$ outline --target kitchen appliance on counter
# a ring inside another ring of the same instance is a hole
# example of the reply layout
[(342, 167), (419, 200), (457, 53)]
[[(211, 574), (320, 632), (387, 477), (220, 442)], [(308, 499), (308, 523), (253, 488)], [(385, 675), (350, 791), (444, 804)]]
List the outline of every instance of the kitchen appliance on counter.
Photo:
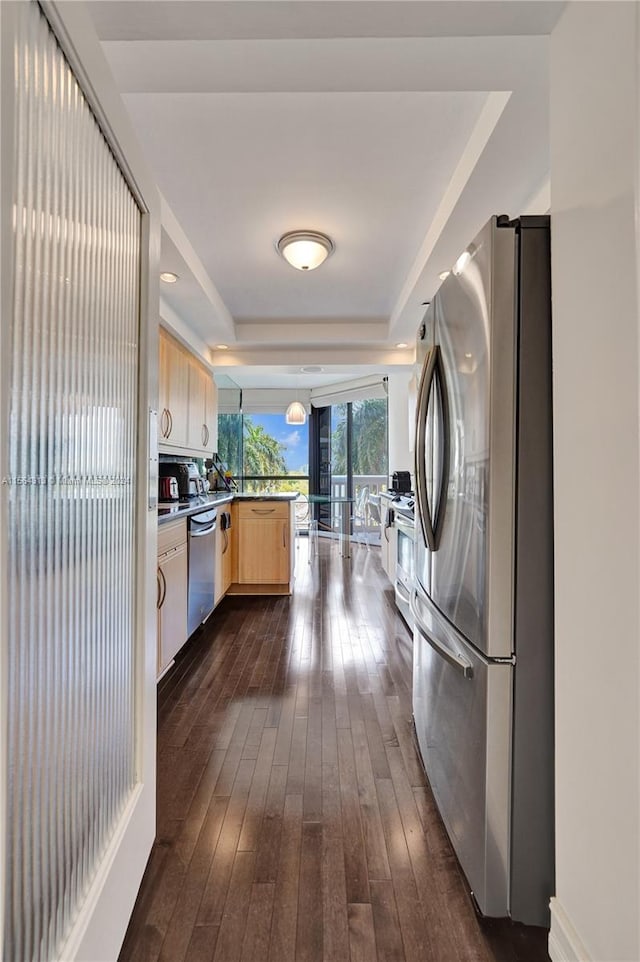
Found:
[(173, 476), (166, 475), (158, 478), (158, 484), (159, 489), (158, 500), (161, 503), (179, 502), (179, 490), (177, 478)]
[(189, 637), (203, 623), (213, 610), (215, 603), (215, 533), (217, 525), (217, 509), (213, 508), (191, 515), (188, 519), (188, 619), (187, 628)]
[(391, 477), (390, 491), (400, 494), (408, 493), (411, 492), (412, 483), (411, 482), (411, 475), (409, 471), (394, 471)]
[(179, 496), (179, 500), (186, 500), (200, 496), (206, 493), (203, 479), (195, 462), (183, 461), (167, 461), (161, 460), (158, 467), (160, 479), (168, 476), (177, 478)]
[(221, 461), (217, 453), (214, 453), (211, 459), (207, 459), (205, 463), (208, 471), (208, 479), (211, 490), (218, 491), (225, 491), (229, 492), (238, 490), (237, 482), (232, 477), (226, 464)]
[(416, 422), (416, 564), (411, 606), (414, 619), (414, 719), (419, 746), (435, 799), (480, 911), (488, 916), (507, 916), (527, 924), (547, 925), (554, 878), (553, 717), (553, 579), (550, 248), (549, 217), (493, 218), (466, 250), (431, 302), (418, 336), (417, 358), (421, 367)]

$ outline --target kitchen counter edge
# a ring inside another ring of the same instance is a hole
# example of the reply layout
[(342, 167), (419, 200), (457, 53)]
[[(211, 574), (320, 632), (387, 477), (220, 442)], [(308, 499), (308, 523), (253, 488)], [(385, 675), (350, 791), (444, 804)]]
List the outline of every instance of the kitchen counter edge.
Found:
[[(294, 501), (297, 497), (299, 492), (280, 492), (276, 493), (237, 493), (229, 494), (225, 493), (213, 494), (203, 498), (194, 499), (187, 504), (180, 505), (175, 509), (162, 514), (158, 513), (158, 524), (161, 525), (175, 520), (184, 518), (205, 510), (236, 501), (269, 501), (273, 500), (282, 501)], [(165, 505), (160, 505), (158, 511), (160, 512)]]

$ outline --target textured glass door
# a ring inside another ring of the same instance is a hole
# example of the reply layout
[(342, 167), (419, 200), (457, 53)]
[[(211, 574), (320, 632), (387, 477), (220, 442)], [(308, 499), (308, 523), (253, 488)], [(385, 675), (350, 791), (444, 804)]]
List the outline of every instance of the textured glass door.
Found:
[(20, 8), (14, 55), (15, 145), (13, 195), (13, 308), (10, 320), (3, 322), (3, 347), (11, 350), (8, 473), (2, 487), (9, 533), (7, 569), (9, 609), (7, 673), (8, 702), (5, 872), (6, 890), (3, 959), (24, 961), (57, 958), (135, 783), (134, 720), (135, 516), (141, 213), (62, 52), (37, 4), (23, 3)]

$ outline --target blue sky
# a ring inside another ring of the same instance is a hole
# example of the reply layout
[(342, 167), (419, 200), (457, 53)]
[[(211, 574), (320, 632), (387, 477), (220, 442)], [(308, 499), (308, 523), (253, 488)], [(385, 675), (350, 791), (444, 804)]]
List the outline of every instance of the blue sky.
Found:
[(308, 421), (303, 425), (290, 425), (286, 423), (284, 414), (252, 414), (251, 419), (254, 423), (263, 427), (265, 431), (285, 446), (283, 453), (288, 470), (297, 473), (308, 473)]

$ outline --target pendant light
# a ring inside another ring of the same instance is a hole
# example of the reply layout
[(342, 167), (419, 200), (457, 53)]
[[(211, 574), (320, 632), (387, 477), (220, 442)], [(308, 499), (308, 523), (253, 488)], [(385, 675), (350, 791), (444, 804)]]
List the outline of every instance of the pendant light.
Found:
[(305, 407), (300, 401), (298, 397), (298, 391), (296, 387), (296, 395), (294, 400), (288, 405), (285, 415), (286, 424), (297, 425), (304, 425), (306, 421), (307, 415)]
[(302, 403), (298, 400), (294, 400), (289, 405), (286, 411), (285, 418), (287, 424), (298, 425), (303, 425), (306, 421), (306, 411)]

